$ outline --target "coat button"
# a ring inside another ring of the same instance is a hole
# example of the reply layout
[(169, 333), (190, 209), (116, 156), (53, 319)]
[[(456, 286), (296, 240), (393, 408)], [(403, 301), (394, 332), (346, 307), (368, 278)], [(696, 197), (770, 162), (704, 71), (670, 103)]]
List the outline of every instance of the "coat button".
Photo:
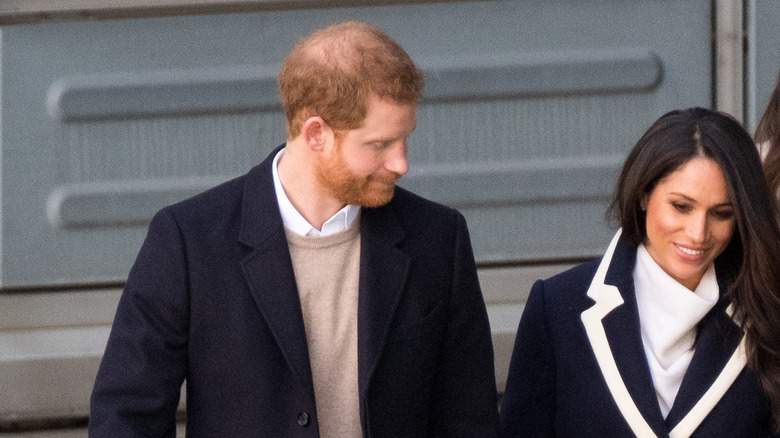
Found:
[(305, 427), (308, 426), (310, 419), (309, 420), (309, 415), (305, 412), (300, 412), (297, 418), (297, 422), (301, 427)]

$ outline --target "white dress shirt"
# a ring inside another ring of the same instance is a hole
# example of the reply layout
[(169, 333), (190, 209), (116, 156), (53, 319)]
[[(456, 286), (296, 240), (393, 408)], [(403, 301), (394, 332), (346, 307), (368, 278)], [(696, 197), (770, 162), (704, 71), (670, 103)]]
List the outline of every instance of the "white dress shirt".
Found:
[(292, 204), (285, 192), (279, 177), (278, 170), (278, 163), (285, 150), (283, 147), (276, 155), (272, 165), (272, 169), (275, 191), (284, 226), (291, 231), (299, 235), (318, 237), (332, 235), (345, 230), (349, 227), (358, 215), (361, 206), (355, 205), (347, 205), (336, 213), (324, 223), (321, 230), (317, 229), (308, 222)]

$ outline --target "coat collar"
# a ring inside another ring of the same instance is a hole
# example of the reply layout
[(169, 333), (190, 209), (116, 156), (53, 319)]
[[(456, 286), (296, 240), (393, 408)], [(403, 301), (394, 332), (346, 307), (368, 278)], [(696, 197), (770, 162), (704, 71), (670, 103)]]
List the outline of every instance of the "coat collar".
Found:
[[(314, 394), (309, 355), (301, 308), (290, 255), (273, 185), (271, 165), (280, 145), (264, 161), (249, 172), (245, 181), (240, 222), (239, 241), (252, 249), (242, 262), (243, 272), (255, 301), (292, 370), (313, 398)], [(359, 388), (363, 397), (378, 362), (396, 309), (405, 285), (411, 258), (397, 247), (404, 238), (404, 232), (395, 212), (398, 195), (404, 189), (397, 188), (397, 195), (388, 205), (373, 209), (363, 209), (361, 216), (361, 247), (359, 280), (358, 327)]]
[(239, 231), (239, 242), (252, 249), (241, 262), (242, 269), (249, 288), (256, 303), (289, 366), (310, 395), (314, 400), (314, 389), (302, 312), (293, 270), (291, 258), (275, 194), (271, 169), (273, 158), (283, 145), (273, 151), (266, 159), (247, 174), (244, 185)]
[(396, 310), (406, 283), (411, 264), (411, 258), (398, 247), (406, 235), (396, 215), (395, 208), (404, 189), (396, 188), (396, 196), (388, 205), (372, 209), (364, 208), (361, 215), (361, 250), (359, 290), (358, 322), (359, 386), (362, 397), (377, 366)]
[(637, 436), (654, 436), (687, 437), (694, 431), (731, 385), (745, 365), (744, 338), (738, 335), (739, 330), (726, 313), (725, 302), (719, 303), (702, 322), (694, 356), (673, 406), (665, 422), (661, 415), (643, 349), (632, 276), (636, 255), (636, 247), (621, 239), (619, 230), (612, 240), (596, 272), (587, 293), (595, 304), (580, 315), (604, 379), (622, 415)]

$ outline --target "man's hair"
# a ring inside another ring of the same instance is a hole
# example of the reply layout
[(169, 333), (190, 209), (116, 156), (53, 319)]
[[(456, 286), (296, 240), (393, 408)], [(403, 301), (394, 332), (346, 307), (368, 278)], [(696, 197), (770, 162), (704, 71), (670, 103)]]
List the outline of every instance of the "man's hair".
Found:
[(381, 30), (364, 23), (350, 21), (331, 26), (316, 32), (298, 43), (287, 58), (279, 74), (280, 98), (286, 112), (288, 138), (294, 138), (299, 134), (303, 123), (308, 117), (319, 116), (334, 130), (346, 130), (360, 128), (366, 116), (369, 96), (374, 95), (406, 104), (415, 104), (422, 93), (423, 75), (402, 47)]

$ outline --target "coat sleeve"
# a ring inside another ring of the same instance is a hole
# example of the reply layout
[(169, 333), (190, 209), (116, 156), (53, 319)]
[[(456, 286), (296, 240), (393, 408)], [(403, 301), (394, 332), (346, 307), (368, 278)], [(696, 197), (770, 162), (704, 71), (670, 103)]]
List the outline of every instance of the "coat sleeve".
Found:
[(175, 414), (186, 373), (188, 321), (188, 297), (185, 250), (179, 229), (172, 216), (164, 210), (157, 214), (150, 225), (148, 234), (130, 274), (118, 306), (112, 329), (92, 393), (89, 426), (89, 437), (175, 437)]
[(465, 220), (462, 215), (458, 214), (453, 283), (445, 339), (435, 382), (431, 436), (488, 438), (496, 436), (498, 420), (494, 359), (490, 327), (477, 275), (473, 253)]
[(511, 359), (505, 392), (500, 413), (501, 437), (555, 437), (555, 410), (556, 378), (555, 357), (547, 317), (544, 282), (540, 280), (535, 283), (531, 291), (520, 322)]

